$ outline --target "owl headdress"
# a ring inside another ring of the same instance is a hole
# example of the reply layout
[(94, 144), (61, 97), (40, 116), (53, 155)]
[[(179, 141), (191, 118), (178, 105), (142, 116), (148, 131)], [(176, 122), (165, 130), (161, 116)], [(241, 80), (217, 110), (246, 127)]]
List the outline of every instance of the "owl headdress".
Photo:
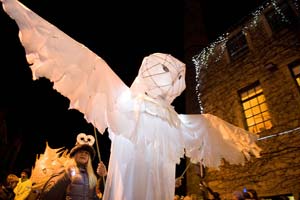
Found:
[(88, 151), (93, 160), (96, 154), (94, 147), (93, 149), (93, 145), (95, 141), (95, 140), (94, 136), (90, 135), (86, 135), (85, 133), (79, 133), (76, 138), (77, 140), (75, 146), (71, 149), (70, 153), (70, 157), (73, 157), (79, 150), (83, 150)]

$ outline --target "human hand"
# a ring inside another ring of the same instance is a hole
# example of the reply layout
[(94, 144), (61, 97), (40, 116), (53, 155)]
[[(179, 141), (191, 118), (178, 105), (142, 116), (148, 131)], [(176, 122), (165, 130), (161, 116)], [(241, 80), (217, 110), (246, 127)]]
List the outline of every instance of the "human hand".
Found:
[(177, 188), (181, 186), (182, 185), (182, 181), (183, 177), (181, 176), (175, 179), (175, 188)]
[(65, 171), (66, 171), (70, 178), (74, 176), (75, 174), (76, 176), (76, 166), (72, 164), (67, 164), (65, 167)]
[(103, 177), (107, 175), (107, 171), (106, 167), (102, 161), (98, 164), (97, 170), (96, 171), (98, 175)]

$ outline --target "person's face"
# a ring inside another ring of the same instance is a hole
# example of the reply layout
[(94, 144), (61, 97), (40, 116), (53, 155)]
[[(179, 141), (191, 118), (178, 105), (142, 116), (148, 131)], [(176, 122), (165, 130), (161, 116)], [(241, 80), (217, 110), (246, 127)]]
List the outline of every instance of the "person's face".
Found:
[(77, 164), (82, 165), (85, 165), (83, 166), (87, 165), (89, 158), (89, 152), (85, 150), (79, 150), (75, 155), (75, 162), (76, 160)]
[(28, 177), (26, 173), (25, 172), (21, 172), (21, 181), (23, 181), (27, 179), (28, 179)]

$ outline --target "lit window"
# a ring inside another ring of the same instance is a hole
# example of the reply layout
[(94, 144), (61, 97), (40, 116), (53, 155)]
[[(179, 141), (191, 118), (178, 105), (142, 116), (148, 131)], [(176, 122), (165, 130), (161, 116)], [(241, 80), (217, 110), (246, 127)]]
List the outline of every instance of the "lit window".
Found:
[(295, 62), (291, 64), (290, 63), (290, 68), (292, 75), (294, 78), (299, 89), (300, 89), (300, 61), (297, 61)]
[(252, 86), (250, 86), (240, 91), (240, 96), (243, 108), (246, 121), (249, 132), (258, 133), (267, 129), (270, 129), (272, 126), (270, 116), (263, 92), (262, 88), (261, 87), (258, 83), (256, 83)]

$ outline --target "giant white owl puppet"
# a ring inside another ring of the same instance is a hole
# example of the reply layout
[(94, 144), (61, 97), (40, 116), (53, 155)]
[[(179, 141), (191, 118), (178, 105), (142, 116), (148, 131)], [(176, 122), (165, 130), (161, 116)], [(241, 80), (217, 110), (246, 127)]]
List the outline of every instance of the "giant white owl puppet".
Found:
[(56, 90), (70, 100), (70, 107), (78, 110), (83, 113), (86, 120), (91, 123), (102, 133), (108, 128), (109, 134), (112, 144), (107, 178), (103, 200), (131, 200), (135, 199), (148, 200), (172, 200), (175, 192), (175, 169), (181, 158), (185, 155), (195, 162), (200, 161), (209, 167), (219, 167), (223, 158), (232, 164), (243, 164), (252, 154), (259, 158), (260, 149), (256, 144), (256, 136), (240, 128), (230, 124), (210, 114), (199, 114), (189, 115), (177, 114), (171, 104), (174, 99), (185, 89), (185, 64), (168, 54), (160, 53), (154, 53), (144, 58), (138, 74), (131, 87), (127, 87), (122, 81), (111, 69), (106, 62), (83, 45), (74, 40), (16, 0), (1, 0), (4, 9), (11, 18), (15, 20), (20, 30), (19, 35), (22, 44), (26, 52), (26, 57), (32, 71), (34, 80), (44, 76), (52, 81)]

